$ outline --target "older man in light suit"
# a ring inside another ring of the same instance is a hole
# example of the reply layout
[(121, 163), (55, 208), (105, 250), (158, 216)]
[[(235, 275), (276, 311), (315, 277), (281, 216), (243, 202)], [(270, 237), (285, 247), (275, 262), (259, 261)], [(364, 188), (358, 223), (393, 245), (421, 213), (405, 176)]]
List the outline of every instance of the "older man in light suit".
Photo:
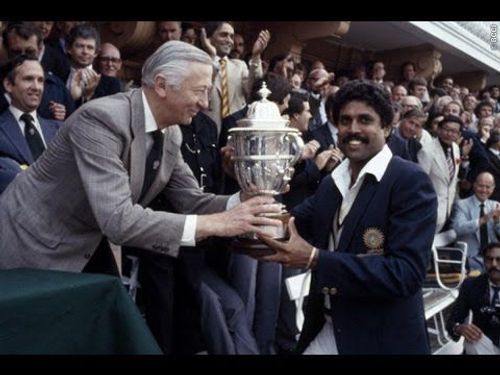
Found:
[(418, 162), (424, 170), (430, 177), (438, 198), (438, 206), (436, 234), (442, 230), (450, 216), (456, 193), (456, 187), (458, 179), (458, 173), (461, 161), (460, 152), (457, 142), (460, 136), (462, 124), (462, 120), (458, 117), (454, 116), (446, 116), (438, 125), (437, 133), (438, 137), (433, 139), (430, 143), (426, 144), (417, 154)]
[(468, 264), (470, 270), (484, 271), (484, 266), (482, 254), (482, 250), (488, 243), (497, 242), (500, 235), (500, 202), (489, 199), (495, 188), (495, 181), (492, 174), (488, 172), (483, 172), (478, 175), (473, 184), (474, 195), (456, 202), (452, 220), (453, 228), (457, 233), (457, 240), (466, 242), (468, 245)]
[[(201, 39), (202, 45), (206, 51), (210, 54), (218, 71), (214, 79), (214, 86), (210, 94), (209, 103), (209, 107), (206, 113), (213, 119), (217, 126), (218, 132), (220, 136), (222, 119), (227, 116), (241, 109), (246, 105), (254, 80), (263, 76), (261, 54), (267, 46), (270, 39), (270, 33), (266, 30), (261, 31), (252, 49), (252, 57), (249, 62), (249, 69), (243, 60), (227, 58), (234, 45), (234, 27), (228, 22), (209, 22), (203, 30), (202, 28)], [(224, 113), (224, 106), (223, 102), (224, 90), (224, 80), (223, 76), (224, 68), (227, 72), (228, 104), (227, 113)], [(225, 68), (221, 65), (225, 64)]]
[[(198, 240), (210, 236), (232, 236), (251, 231), (261, 232), (259, 224), (279, 225), (278, 221), (257, 216), (265, 212), (277, 212), (281, 209), (268, 197), (256, 197), (239, 204), (239, 196), (225, 197), (202, 192), (180, 153), (181, 133), (176, 123), (190, 123), (193, 116), (208, 106), (208, 95), (212, 79), (212, 61), (206, 53), (184, 42), (173, 41), (164, 44), (146, 60), (142, 72), (142, 88), (92, 101), (84, 105), (70, 117), (44, 153), (27, 171), (20, 174), (8, 187), (0, 198), (0, 269), (26, 267), (73, 271), (86, 270), (104, 236), (113, 242), (148, 250), (174, 257), (178, 255), (180, 246), (194, 246)], [(174, 212), (160, 212), (145, 208), (157, 195), (163, 195), (172, 205)], [(148, 158), (154, 150), (160, 150), (155, 161)]]

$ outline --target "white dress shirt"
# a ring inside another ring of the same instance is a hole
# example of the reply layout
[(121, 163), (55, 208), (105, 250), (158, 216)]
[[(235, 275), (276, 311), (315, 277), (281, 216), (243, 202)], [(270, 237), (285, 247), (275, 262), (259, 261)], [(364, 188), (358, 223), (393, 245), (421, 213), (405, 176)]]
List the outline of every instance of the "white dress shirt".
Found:
[(34, 125), (40, 136), (46, 149), (47, 145), (41, 127), (40, 123), (39, 123), (36, 110), (31, 112), (24, 112), (15, 107), (10, 104), (9, 109), (13, 115), (17, 122), (24, 137), (25, 133), (25, 122), (19, 118), (25, 113), (29, 113), (32, 116)]
[[(146, 138), (146, 154), (148, 154), (153, 145), (153, 139), (151, 133), (159, 129), (158, 125), (153, 115), (144, 92), (142, 90), (142, 97), (144, 106)], [(182, 246), (189, 246), (193, 247), (196, 246), (196, 240), (195, 238), (197, 222), (197, 215), (186, 215), (186, 219), (180, 244)], [(226, 205), (226, 209), (230, 209), (240, 203), (239, 192), (231, 196)]]

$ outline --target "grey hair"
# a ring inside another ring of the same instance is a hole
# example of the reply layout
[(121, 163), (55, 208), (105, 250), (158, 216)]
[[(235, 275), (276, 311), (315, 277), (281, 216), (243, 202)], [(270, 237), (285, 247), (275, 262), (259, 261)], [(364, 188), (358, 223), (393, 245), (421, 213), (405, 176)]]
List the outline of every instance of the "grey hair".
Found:
[(142, 84), (147, 87), (153, 87), (155, 77), (159, 74), (164, 75), (168, 85), (175, 89), (179, 89), (182, 83), (189, 73), (188, 66), (190, 62), (196, 62), (213, 66), (213, 61), (207, 53), (191, 44), (180, 41), (168, 41), (161, 45), (145, 62), (142, 68)]

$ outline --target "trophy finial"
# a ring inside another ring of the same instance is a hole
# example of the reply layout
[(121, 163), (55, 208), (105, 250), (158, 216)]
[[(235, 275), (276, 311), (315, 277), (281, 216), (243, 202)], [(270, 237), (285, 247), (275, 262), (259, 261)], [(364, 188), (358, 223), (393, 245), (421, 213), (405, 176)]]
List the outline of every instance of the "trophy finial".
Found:
[(259, 90), (258, 93), (260, 96), (262, 100), (267, 100), (267, 98), (271, 93), (272, 92), (268, 89), (265, 81), (262, 82), (262, 86)]

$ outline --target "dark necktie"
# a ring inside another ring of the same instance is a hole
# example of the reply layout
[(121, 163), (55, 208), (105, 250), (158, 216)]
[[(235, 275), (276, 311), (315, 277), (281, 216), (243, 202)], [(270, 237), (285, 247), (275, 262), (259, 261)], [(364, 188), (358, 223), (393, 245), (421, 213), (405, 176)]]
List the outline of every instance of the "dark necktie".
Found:
[(45, 149), (45, 147), (42, 139), (34, 124), (34, 119), (29, 113), (25, 113), (19, 118), (25, 122), (25, 138), (30, 149), (33, 157), (34, 162), (42, 153)]
[[(487, 223), (480, 225), (480, 249), (481, 251), (487, 246), (488, 242), (488, 238)], [(484, 207), (484, 203), (481, 203), (480, 206), (480, 215), (479, 213), (480, 218), (484, 216), (485, 214)]]
[(493, 291), (493, 296), (491, 302), (491, 306), (494, 307), (498, 304), (499, 300), (499, 295), (500, 287), (492, 287)]
[(141, 200), (143, 197), (150, 187), (155, 177), (160, 165), (162, 155), (163, 143), (163, 135), (160, 129), (150, 133), (153, 138), (153, 145), (146, 159), (145, 171), (145, 175), (143, 187), (141, 193)]

